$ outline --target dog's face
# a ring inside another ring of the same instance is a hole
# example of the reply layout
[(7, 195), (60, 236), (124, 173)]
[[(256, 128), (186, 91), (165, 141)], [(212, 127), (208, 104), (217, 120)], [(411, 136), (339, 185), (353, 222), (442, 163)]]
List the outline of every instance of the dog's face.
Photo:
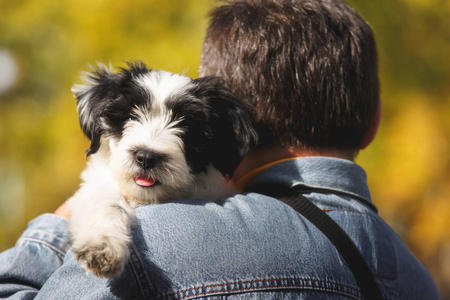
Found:
[(143, 63), (134, 63), (116, 72), (102, 66), (85, 76), (85, 84), (74, 86), (73, 91), (77, 100), (80, 125), (92, 144), (85, 154), (104, 153), (108, 156), (111, 171), (118, 183), (125, 198), (138, 203), (160, 202), (172, 198), (183, 197), (195, 179), (195, 175), (206, 170), (210, 164), (226, 176), (231, 176), (243, 157), (256, 140), (256, 135), (247, 113), (248, 108), (241, 100), (237, 99), (213, 78), (202, 78), (194, 80), (184, 76), (161, 71), (149, 70)]

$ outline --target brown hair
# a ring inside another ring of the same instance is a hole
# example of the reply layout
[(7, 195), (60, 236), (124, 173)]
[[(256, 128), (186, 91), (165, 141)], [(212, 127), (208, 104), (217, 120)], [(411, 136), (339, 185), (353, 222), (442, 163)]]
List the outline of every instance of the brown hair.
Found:
[(374, 120), (379, 100), (379, 85), (376, 46), (371, 27), (349, 6), (341, 0), (249, 0), (245, 1), (230, 1), (212, 11), (203, 49), (200, 76), (211, 75), (220, 77), (225, 85), (238, 96), (248, 101), (254, 106), (253, 119), (260, 136), (259, 148), (278, 144), (313, 149), (328, 149), (357, 151), (362, 144)]

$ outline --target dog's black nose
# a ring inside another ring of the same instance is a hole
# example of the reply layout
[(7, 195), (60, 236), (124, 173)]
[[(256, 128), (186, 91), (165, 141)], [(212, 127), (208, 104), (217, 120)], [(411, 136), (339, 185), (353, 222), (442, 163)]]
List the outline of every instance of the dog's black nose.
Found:
[(144, 170), (148, 170), (149, 169), (154, 168), (158, 160), (159, 155), (150, 151), (140, 150), (135, 153), (135, 157), (136, 161)]

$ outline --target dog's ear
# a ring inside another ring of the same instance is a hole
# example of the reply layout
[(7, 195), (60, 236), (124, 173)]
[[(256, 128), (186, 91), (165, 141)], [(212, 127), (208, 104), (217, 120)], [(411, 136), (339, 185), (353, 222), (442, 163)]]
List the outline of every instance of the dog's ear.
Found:
[(77, 100), (77, 106), (80, 125), (84, 133), (89, 139), (91, 144), (86, 153), (86, 157), (98, 151), (103, 133), (105, 129), (102, 121), (102, 117), (107, 108), (114, 99), (118, 97), (119, 89), (118, 91), (120, 76), (109, 68), (99, 63), (97, 68), (92, 67), (92, 71), (83, 73), (83, 84), (75, 85), (72, 88), (73, 95)]
[(254, 147), (257, 141), (257, 134), (252, 124), (250, 116), (250, 105), (243, 100), (236, 97), (220, 83), (218, 78), (212, 77), (205, 77), (194, 80), (194, 83), (197, 87), (197, 96), (204, 99), (208, 104), (210, 111), (210, 122), (211, 130), (213, 135), (209, 152), (211, 164), (221, 172), (224, 177), (228, 178), (232, 177), (235, 170), (249, 150)]

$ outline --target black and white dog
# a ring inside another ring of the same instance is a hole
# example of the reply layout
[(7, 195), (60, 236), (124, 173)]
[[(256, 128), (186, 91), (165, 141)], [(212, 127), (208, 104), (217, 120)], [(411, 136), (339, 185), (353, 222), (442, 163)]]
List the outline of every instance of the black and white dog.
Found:
[(116, 72), (102, 65), (83, 76), (85, 83), (72, 87), (76, 98), (81, 128), (90, 140), (90, 146), (86, 153), (90, 158), (81, 176), (82, 183), (80, 188), (68, 203), (72, 213), (70, 227), (74, 255), (87, 271), (91, 271), (97, 276), (114, 277), (122, 272), (127, 261), (135, 208), (139, 205), (162, 202), (172, 199), (191, 199), (196, 197), (211, 200), (218, 199), (233, 192), (224, 185), (224, 179), (231, 176), (243, 157), (256, 140), (256, 135), (247, 112), (249, 108), (222, 86), (216, 78), (208, 77), (193, 80), (185, 76), (149, 69), (142, 63), (130, 63)]

